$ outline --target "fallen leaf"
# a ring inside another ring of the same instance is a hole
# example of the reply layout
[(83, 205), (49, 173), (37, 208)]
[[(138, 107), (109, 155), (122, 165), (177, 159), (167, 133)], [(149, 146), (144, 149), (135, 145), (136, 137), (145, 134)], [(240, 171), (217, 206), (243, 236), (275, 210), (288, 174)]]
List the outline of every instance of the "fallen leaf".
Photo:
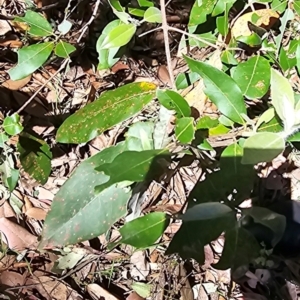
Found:
[(3, 36), (10, 31), (11, 31), (12, 28), (11, 27), (8, 21), (6, 20), (0, 20), (0, 35)]
[(31, 79), (31, 75), (28, 76), (20, 80), (12, 80), (10, 79), (2, 83), (2, 86), (9, 89), (10, 90), (19, 90), (25, 86)]
[(34, 248), (35, 249), (38, 243), (37, 241), (37, 237), (28, 232), (28, 231), (19, 225), (5, 218), (0, 218), (0, 228), (2, 240), (7, 244), (9, 248), (14, 250), (21, 251), (25, 249), (30, 249)]
[(130, 272), (132, 278), (139, 281), (142, 280), (140, 281), (146, 280), (146, 278), (148, 275), (150, 271), (150, 267), (148, 262), (146, 261), (145, 252), (143, 251), (138, 251), (134, 252), (130, 259), (130, 263), (132, 264), (132, 268)]
[(3, 285), (11, 287), (21, 286), (24, 285), (25, 281), (25, 277), (19, 273), (10, 271), (2, 271), (0, 275), (0, 279), (1, 285)]
[(235, 38), (237, 38), (241, 36), (249, 36), (253, 33), (252, 32), (249, 27), (248, 22), (252, 23), (253, 24), (258, 27), (265, 28), (263, 29), (269, 30), (276, 23), (280, 16), (277, 12), (272, 10), (273, 9), (260, 9), (262, 10), (258, 10), (251, 12), (247, 13), (241, 16), (236, 20), (231, 29), (231, 35)]
[(34, 207), (30, 208), (24, 213), (28, 216), (26, 217), (32, 218), (38, 220), (45, 220), (47, 213), (46, 211), (40, 208)]
[(127, 300), (143, 300), (146, 298), (143, 298), (136, 293), (137, 292), (133, 292), (130, 294), (129, 295), (126, 299)]
[(119, 300), (121, 299), (117, 298), (110, 293), (106, 290), (97, 284), (93, 283), (94, 284), (89, 284), (86, 289), (89, 294), (93, 300), (103, 300), (101, 299), (110, 300)]

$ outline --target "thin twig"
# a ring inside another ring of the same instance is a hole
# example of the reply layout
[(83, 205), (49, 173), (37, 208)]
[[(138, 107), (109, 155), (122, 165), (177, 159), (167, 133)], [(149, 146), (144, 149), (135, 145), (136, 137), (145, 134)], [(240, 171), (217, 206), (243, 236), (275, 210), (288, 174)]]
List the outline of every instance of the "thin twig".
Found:
[(97, 15), (97, 12), (99, 8), (101, 1), (102, 0), (97, 0), (95, 4), (95, 6), (91, 17), (88, 22), (87, 22), (83, 28), (81, 33), (78, 39), (77, 40), (78, 44), (79, 43), (85, 33), (88, 28), (89, 25), (93, 22)]
[(169, 41), (168, 33), (169, 29), (169, 27), (167, 23), (167, 20), (165, 6), (165, 0), (160, 0), (160, 4), (162, 17), (162, 26), (164, 39), (166, 56), (167, 61), (167, 65), (170, 77), (172, 88), (175, 89), (175, 84), (173, 71), (171, 57)]
[(58, 70), (53, 74), (50, 77), (45, 83), (41, 86), (36, 91), (23, 105), (23, 106), (15, 113), (20, 114), (20, 112), (26, 108), (26, 106), (30, 104), (30, 103), (44, 87), (67, 65), (70, 60), (68, 59), (66, 59), (62, 64)]
[(213, 44), (209, 42), (202, 38), (201, 38), (194, 34), (189, 33), (185, 31), (174, 27), (168, 26), (168, 30), (177, 32), (190, 37), (203, 43), (214, 48), (215, 49), (219, 49), (219, 46), (215, 44)]

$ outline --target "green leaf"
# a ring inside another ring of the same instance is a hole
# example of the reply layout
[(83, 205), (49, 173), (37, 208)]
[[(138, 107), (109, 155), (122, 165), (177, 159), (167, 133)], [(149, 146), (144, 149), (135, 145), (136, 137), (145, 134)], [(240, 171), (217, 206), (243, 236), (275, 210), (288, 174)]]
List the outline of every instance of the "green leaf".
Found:
[(3, 132), (1, 132), (0, 135), (0, 148), (4, 148), (5, 147), (5, 143), (9, 140), (9, 137)]
[(280, 66), (284, 72), (291, 69), (295, 66), (297, 61), (295, 56), (290, 58), (287, 54), (287, 51), (283, 48), (281, 48), (279, 55), (279, 62)]
[(128, 10), (129, 14), (135, 16), (143, 18), (145, 13), (145, 9), (140, 9), (132, 7), (128, 7)]
[(257, 47), (261, 45), (262, 43), (262, 39), (257, 33), (253, 32), (251, 35), (247, 36), (241, 36), (237, 38), (237, 41), (242, 43), (250, 47)]
[(128, 148), (128, 149), (137, 151), (150, 150), (154, 148), (153, 134), (154, 130), (154, 123), (152, 122), (137, 122), (130, 126), (129, 130), (127, 131), (125, 135), (126, 139), (126, 144)]
[(122, 237), (118, 243), (128, 244), (136, 248), (147, 248), (153, 245), (158, 239), (162, 235), (169, 223), (169, 219), (168, 219), (166, 214), (162, 212), (154, 212), (133, 220), (125, 224), (119, 231)]
[(152, 285), (141, 282), (133, 282), (131, 286), (131, 287), (137, 294), (143, 298), (146, 298), (151, 296), (151, 286)]
[(246, 114), (246, 108), (241, 90), (231, 77), (214, 67), (208, 64), (185, 57), (189, 67), (190, 67), (191, 71), (196, 72), (203, 78), (205, 86), (205, 93), (224, 115), (233, 121), (239, 124), (246, 124), (241, 114)]
[(279, 120), (278, 116), (275, 116), (275, 117), (271, 119), (271, 121), (264, 123), (261, 125), (259, 127), (257, 131), (260, 132), (270, 132), (277, 133), (282, 131), (283, 129), (281, 125), (280, 118)]
[(20, 154), (20, 161), (22, 166), (27, 173), (36, 180), (42, 184), (45, 184), (47, 181), (51, 171), (51, 164), (52, 154), (49, 146), (45, 141), (25, 132), (20, 135), (17, 147)]
[(298, 45), (296, 51), (295, 56), (296, 54), (296, 63), (298, 74), (300, 70), (300, 45)]
[(262, 132), (253, 135), (246, 140), (244, 144), (244, 154), (242, 160), (242, 164), (256, 164), (262, 162), (268, 162), (275, 158), (284, 150), (285, 146), (285, 142), (283, 138), (278, 134), (270, 132)]
[[(94, 170), (101, 172), (108, 176), (109, 176), (109, 180), (104, 184), (109, 186), (123, 181), (127, 181), (140, 182), (154, 177), (161, 173), (165, 165), (167, 165), (167, 160), (169, 156), (169, 152), (165, 149), (161, 150), (147, 150), (139, 152), (137, 151), (125, 151), (119, 155), (110, 163), (106, 163), (101, 165)], [(102, 189), (102, 185), (98, 185), (95, 190), (98, 191)]]
[(11, 79), (15, 81), (22, 79), (26, 77), (31, 74), (44, 64), (50, 55), (54, 47), (54, 42), (46, 42), (44, 43), (36, 44), (26, 47), (21, 48), (18, 52), (18, 64), (13, 68), (8, 71)]
[(192, 117), (186, 117), (178, 119), (177, 119), (176, 123), (175, 132), (176, 137), (179, 142), (185, 144), (190, 143), (194, 138), (195, 132), (195, 128), (193, 124), (194, 120)]
[(270, 108), (263, 113), (259, 118), (256, 124), (256, 127), (259, 128), (261, 124), (265, 123), (269, 123), (275, 116), (275, 109), (272, 107)]
[(54, 51), (57, 56), (60, 57), (64, 58), (68, 58), (70, 54), (76, 50), (76, 48), (72, 45), (61, 40), (60, 40), (56, 46)]
[(128, 44), (128, 43), (134, 35), (136, 31), (136, 25), (132, 24), (121, 24), (116, 27), (112, 29), (104, 39), (102, 43), (99, 47), (100, 50), (105, 49), (124, 46), (124, 45)]
[(162, 23), (162, 17), (161, 12), (158, 8), (154, 7), (149, 7), (145, 12), (144, 16), (144, 20), (147, 22), (152, 23)]
[(121, 55), (120, 47), (111, 48), (107, 49), (101, 49), (101, 46), (106, 37), (108, 36), (109, 32), (121, 24), (122, 24), (120, 20), (115, 20), (111, 22), (103, 29), (103, 30), (101, 35), (99, 37), (96, 44), (96, 49), (99, 56), (98, 57), (99, 62), (98, 66), (98, 70), (108, 69), (110, 68), (120, 59)]
[(11, 193), (14, 190), (18, 182), (19, 176), (19, 170), (14, 169), (9, 161), (5, 160), (0, 166), (0, 173), (2, 181)]
[(247, 61), (243, 63), (238, 64), (233, 74), (233, 78), (239, 86), (242, 92), (247, 98), (252, 99), (260, 98), (264, 96), (268, 90), (270, 85), (271, 70), (269, 62), (264, 58), (260, 56), (254, 56)]
[(237, 65), (238, 63), (237, 59), (234, 56), (232, 52), (233, 51), (226, 50), (222, 52), (221, 57), (222, 62), (229, 65)]
[(198, 129), (208, 129), (216, 127), (219, 123), (218, 119), (214, 119), (208, 116), (204, 116), (198, 120), (196, 127)]
[(279, 116), (284, 123), (285, 129), (289, 129), (294, 125), (295, 121), (294, 109), (295, 103), (294, 93), (292, 88), (287, 78), (286, 78), (277, 71), (273, 69), (271, 71), (271, 88), (272, 104), (274, 107), (278, 116)]
[(180, 73), (177, 77), (175, 81), (176, 89), (184, 89), (191, 85), (201, 78), (199, 74), (194, 72), (190, 72), (192, 73)]
[(190, 18), (189, 22), (188, 27), (190, 27), (202, 24), (203, 23), (207, 20), (207, 16), (213, 11), (216, 1), (214, 0), (208, 0), (204, 2), (200, 1), (201, 3), (200, 5), (199, 1), (195, 1), (195, 2), (190, 13)]
[(158, 89), (156, 93), (156, 95), (159, 101), (162, 105), (168, 109), (176, 111), (178, 119), (179, 118), (184, 117), (189, 117), (191, 113), (191, 109), (188, 103), (187, 102), (181, 95), (174, 91), (170, 90), (162, 90)]
[(261, 248), (253, 235), (243, 228), (236, 226), (234, 226), (225, 232), (225, 242), (223, 251), (220, 259), (217, 264), (214, 264), (213, 267), (219, 270), (225, 270), (231, 268), (233, 273), (237, 269), (241, 270), (241, 266), (248, 266), (252, 260), (259, 257)]
[(147, 104), (152, 100), (155, 94), (156, 85), (150, 83), (138, 82), (125, 85), (114, 90), (105, 92), (99, 99), (87, 105), (75, 113), (65, 120), (58, 130), (57, 135), (57, 142), (64, 143), (85, 143), (99, 135), (106, 130), (119, 123), (131, 117), (140, 111)]
[[(183, 222), (179, 230), (175, 235), (171, 241), (167, 250), (165, 254), (167, 255), (175, 253), (179, 254), (181, 258), (186, 259), (194, 258), (198, 263), (203, 264), (205, 259), (204, 250), (204, 246), (205, 246), (212, 241), (216, 240), (222, 233), (235, 227), (236, 223), (235, 213), (233, 211), (232, 213), (226, 214), (222, 217), (215, 219), (201, 221), (187, 222)], [(210, 230), (203, 230), (208, 229)]]
[(20, 118), (21, 117), (17, 114), (13, 114), (12, 116), (7, 116), (4, 120), (2, 126), (6, 133), (13, 136), (19, 134), (24, 128), (21, 123)]
[(140, 7), (150, 7), (154, 6), (154, 3), (152, 1), (144, 0), (137, 0), (138, 3)]
[(255, 223), (258, 223), (263, 225), (269, 228), (273, 231), (274, 235), (272, 242), (272, 246), (275, 247), (276, 245), (281, 239), (284, 233), (286, 225), (286, 217), (283, 215), (274, 212), (266, 208), (262, 207), (251, 207), (253, 208), (244, 209), (242, 210), (243, 214), (251, 216), (254, 219)]
[(94, 189), (95, 185), (107, 182), (108, 177), (102, 173), (95, 170), (95, 166), (102, 164), (111, 162), (117, 155), (125, 150), (124, 143), (105, 149), (82, 162), (75, 170), (71, 176), (64, 184), (56, 194), (51, 206), (51, 210), (47, 215), (42, 234), (42, 238), (38, 249), (59, 247), (70, 244), (75, 244), (82, 241), (94, 238), (104, 233), (120, 218), (126, 214), (126, 204), (132, 194), (114, 186), (103, 186), (102, 192), (94, 193)]
[(208, 203), (203, 203), (197, 204), (187, 210), (184, 214), (179, 216), (179, 219), (183, 220), (185, 222), (197, 221), (215, 219), (221, 217), (222, 217), (227, 214), (232, 213), (232, 209), (228, 206), (224, 204), (216, 202), (206, 202)]
[(51, 26), (45, 17), (44, 17), (40, 14), (33, 11), (26, 11), (26, 13), (24, 17), (18, 17), (17, 16), (16, 21), (22, 21), (27, 23), (30, 27), (30, 28), (28, 32), (32, 35), (44, 37), (49, 36), (53, 34), (53, 31)]

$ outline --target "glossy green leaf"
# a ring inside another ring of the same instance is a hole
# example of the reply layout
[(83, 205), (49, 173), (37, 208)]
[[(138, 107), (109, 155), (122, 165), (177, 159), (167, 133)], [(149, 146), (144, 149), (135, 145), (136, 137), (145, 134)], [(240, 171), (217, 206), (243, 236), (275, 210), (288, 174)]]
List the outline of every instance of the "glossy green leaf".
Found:
[(193, 124), (194, 120), (192, 117), (185, 117), (176, 120), (175, 135), (177, 140), (181, 143), (185, 144), (189, 143), (194, 139), (195, 133), (195, 128)]
[(124, 8), (118, 0), (109, 0), (108, 2), (113, 10), (113, 12), (123, 23), (128, 24), (129, 24), (130, 15), (127, 12), (126, 13)]
[[(162, 172), (162, 171), (167, 164), (167, 160), (170, 155), (168, 151), (163, 149), (164, 150), (156, 150), (134, 151), (125, 151), (117, 156), (115, 158), (112, 162), (103, 164), (97, 168), (96, 166), (96, 171), (102, 172), (106, 175), (109, 176), (109, 180), (104, 184), (109, 186), (123, 181), (128, 181), (139, 182), (143, 181), (148, 178), (153, 178)], [(96, 186), (95, 190), (98, 191), (102, 189), (102, 185), (98, 185), (100, 186)], [(122, 168), (119, 167), (122, 165)]]
[(116, 27), (112, 29), (104, 39), (102, 43), (99, 47), (100, 50), (105, 49), (124, 46), (124, 45), (128, 44), (128, 43), (134, 35), (136, 31), (136, 25), (132, 24), (121, 24)]
[(264, 58), (260, 56), (254, 56), (247, 61), (243, 63), (238, 64), (233, 74), (233, 78), (239, 86), (242, 92), (247, 98), (252, 99), (260, 98), (264, 96), (268, 90), (270, 85), (271, 69), (269, 62)]
[(158, 8), (154, 7), (149, 7), (145, 12), (144, 16), (144, 20), (147, 22), (152, 23), (162, 23), (162, 17), (161, 12)]
[(216, 127), (219, 123), (218, 119), (214, 119), (208, 116), (204, 116), (198, 120), (196, 127), (198, 129), (208, 129)]
[(24, 78), (31, 74), (44, 64), (49, 57), (54, 47), (54, 42), (44, 42), (46, 43), (35, 44), (19, 49), (18, 54), (18, 64), (14, 67), (8, 71), (9, 75), (12, 80), (19, 80)]
[(221, 115), (218, 119), (218, 120), (220, 123), (221, 124), (227, 127), (232, 127), (234, 126), (234, 122), (229, 119), (223, 115)]
[(37, 36), (44, 37), (49, 36), (53, 34), (53, 30), (51, 26), (45, 17), (44, 17), (40, 14), (33, 11), (27, 10), (25, 16), (23, 17), (17, 17), (16, 20), (25, 22), (30, 26), (29, 33), (29, 34)]
[(58, 130), (56, 140), (61, 143), (85, 143), (99, 135), (106, 130), (119, 123), (131, 117), (140, 111), (147, 104), (152, 100), (155, 94), (156, 86), (150, 83), (138, 82), (125, 85), (114, 90), (105, 92), (99, 99), (87, 105), (75, 113), (65, 120)]
[(291, 69), (295, 66), (297, 61), (296, 58), (297, 57), (289, 57), (286, 50), (283, 48), (281, 48), (279, 55), (279, 62), (280, 66), (284, 72)]
[(111, 22), (103, 29), (103, 30), (101, 35), (99, 37), (96, 44), (96, 51), (97, 49), (99, 63), (97, 68), (100, 70), (112, 68), (111, 67), (120, 59), (121, 55), (120, 47), (111, 48), (107, 49), (101, 49), (101, 46), (106, 37), (108, 36), (109, 32), (121, 24), (122, 24), (120, 20), (115, 20)]
[(184, 89), (191, 85), (201, 78), (199, 74), (194, 72), (190, 72), (192, 73), (181, 73), (177, 76), (175, 81), (176, 89)]
[(244, 144), (244, 154), (242, 160), (242, 164), (256, 164), (262, 162), (269, 162), (275, 158), (284, 150), (285, 146), (285, 142), (281, 135), (275, 133), (269, 132), (262, 132), (253, 135), (246, 140)]
[(42, 184), (45, 184), (47, 181), (51, 171), (51, 164), (52, 154), (49, 145), (42, 139), (40, 139), (28, 133), (25, 132), (20, 135), (17, 147), (20, 154), (20, 161), (22, 166), (27, 173), (33, 178)]
[(137, 0), (138, 3), (140, 7), (150, 7), (154, 6), (154, 3), (152, 1), (144, 0)]
[(191, 113), (191, 109), (188, 103), (187, 102), (181, 95), (174, 91), (170, 90), (162, 90), (158, 89), (156, 93), (156, 95), (159, 101), (162, 105), (168, 109), (176, 111), (178, 119), (179, 118), (184, 117), (189, 117)]
[(21, 117), (17, 114), (13, 114), (12, 116), (7, 116), (4, 120), (2, 126), (6, 133), (10, 135), (16, 135), (20, 133), (24, 128), (21, 123), (20, 118)]
[(104, 183), (108, 181), (108, 177), (102, 173), (95, 170), (95, 166), (102, 164), (111, 162), (117, 155), (125, 150), (124, 143), (115, 146), (105, 149), (82, 162), (75, 170), (71, 176), (64, 184), (56, 194), (51, 206), (51, 210), (47, 215), (42, 234), (42, 238), (38, 249), (60, 247), (66, 245), (73, 244), (96, 237), (104, 233), (120, 218), (126, 214), (126, 204), (132, 194), (114, 186), (103, 185), (103, 189), (98, 193), (94, 193), (94, 189), (95, 185)]
[(125, 224), (119, 231), (122, 237), (119, 243), (128, 244), (136, 248), (147, 248), (153, 245), (157, 240), (162, 235), (169, 223), (169, 219), (168, 219), (166, 214), (162, 212), (154, 212), (133, 220)]
[(207, 16), (213, 11), (215, 4), (216, 1), (214, 0), (208, 0), (200, 4), (199, 1), (195, 1), (195, 2), (190, 13), (190, 18), (188, 26), (190, 27), (198, 25), (203, 23), (207, 20)]
[(132, 124), (128, 130), (125, 135), (126, 139), (126, 143), (128, 147), (128, 149), (138, 151), (149, 150), (154, 149), (153, 132), (154, 134), (154, 123), (152, 122), (138, 122), (133, 124)]
[(275, 109), (272, 107), (270, 108), (263, 113), (259, 118), (256, 124), (256, 127), (259, 128), (261, 124), (265, 123), (269, 123), (275, 116)]
[(129, 14), (135, 16), (143, 18), (145, 13), (145, 10), (143, 9), (136, 8), (132, 7), (128, 7), (128, 10)]
[(273, 118), (268, 122), (264, 123), (261, 125), (259, 127), (257, 131), (260, 132), (270, 132), (277, 133), (283, 131), (283, 127), (282, 127), (280, 119), (276, 116)]
[(189, 67), (190, 67), (191, 71), (199, 73), (202, 78), (203, 78), (205, 86), (205, 93), (224, 115), (233, 121), (240, 124), (244, 124), (245, 122), (241, 114), (246, 114), (246, 108), (242, 93), (239, 87), (231, 77), (214, 67), (206, 63), (198, 61), (185, 57)]
[(262, 43), (262, 38), (255, 32), (248, 36), (242, 36), (237, 38), (237, 41), (242, 43), (250, 47), (257, 47), (261, 45)]
[(59, 57), (66, 58), (68, 58), (70, 54), (76, 50), (76, 48), (72, 45), (68, 43), (61, 40), (60, 40), (56, 46), (54, 50), (55, 54)]
[(286, 78), (276, 70), (272, 69), (271, 72), (271, 88), (272, 104), (274, 107), (278, 116), (279, 116), (284, 123), (286, 129), (290, 129), (294, 124), (295, 121), (294, 116), (294, 110), (295, 102), (294, 93), (288, 79)]
[(232, 209), (228, 206), (227, 205), (216, 202), (206, 202), (208, 203), (203, 203), (197, 204), (187, 210), (184, 214), (179, 216), (180, 219), (186, 222), (206, 220), (219, 218), (229, 213), (232, 213)]
[(222, 124), (219, 124), (215, 127), (209, 128), (209, 136), (220, 135), (228, 133), (231, 130)]
[(238, 63), (237, 59), (234, 56), (232, 52), (233, 51), (226, 50), (222, 52), (221, 57), (222, 62), (229, 65), (237, 65)]
[(3, 132), (0, 132), (0, 148), (4, 148), (5, 146), (5, 144), (9, 139), (8, 135)]

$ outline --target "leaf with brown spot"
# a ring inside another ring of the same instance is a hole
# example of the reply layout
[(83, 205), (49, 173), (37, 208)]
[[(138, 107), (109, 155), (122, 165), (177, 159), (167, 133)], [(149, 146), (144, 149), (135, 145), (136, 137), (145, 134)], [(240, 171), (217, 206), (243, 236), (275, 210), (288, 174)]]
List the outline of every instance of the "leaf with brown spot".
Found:
[(113, 126), (131, 117), (143, 109), (145, 105), (151, 101), (155, 95), (156, 85), (145, 82), (136, 82), (120, 87), (114, 90), (105, 92), (97, 101), (89, 104), (75, 113), (65, 120), (58, 130), (56, 138), (59, 143), (72, 143), (76, 144), (85, 143), (91, 140)]
[[(126, 214), (126, 204), (130, 197), (131, 193), (108, 183), (109, 177), (101, 172), (96, 171), (95, 167), (105, 163), (110, 163), (119, 154), (126, 150), (125, 142), (106, 149), (81, 163), (78, 167), (57, 193), (52, 203), (51, 210), (47, 215), (45, 222), (39, 249), (58, 247), (70, 244), (73, 244), (96, 237), (104, 233), (120, 218)], [(102, 189), (97, 193), (93, 192), (96, 185), (101, 185)]]

